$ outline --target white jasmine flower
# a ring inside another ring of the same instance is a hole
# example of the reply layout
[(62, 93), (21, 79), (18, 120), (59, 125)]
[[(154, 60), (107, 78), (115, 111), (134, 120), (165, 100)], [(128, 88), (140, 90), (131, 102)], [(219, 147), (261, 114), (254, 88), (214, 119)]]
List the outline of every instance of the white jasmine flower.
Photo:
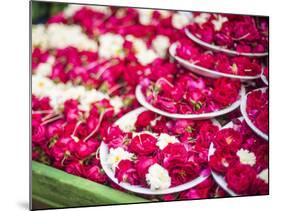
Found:
[(252, 166), (254, 166), (256, 162), (256, 157), (254, 153), (252, 152), (250, 152), (246, 149), (240, 149), (240, 150), (236, 152), (238, 153), (236, 153), (240, 160), (240, 163)]
[(48, 45), (48, 38), (45, 31), (46, 30), (45, 25), (42, 24), (32, 25), (32, 48), (36, 47), (40, 47), (42, 50), (46, 50)]
[(156, 10), (160, 13), (161, 17), (162, 18), (164, 19), (167, 18), (171, 15), (171, 12), (167, 10)]
[(77, 25), (68, 25), (57, 23), (59, 24), (50, 24), (46, 29), (46, 34), (48, 38), (48, 48), (52, 49), (55, 48), (64, 48), (70, 46), (76, 47), (77, 48), (81, 50), (86, 50), (97, 51), (97, 43), (93, 40), (88, 38), (88, 37), (83, 31), (81, 27)]
[(151, 63), (158, 57), (156, 53), (153, 50), (149, 49), (150, 50), (139, 52), (141, 53), (137, 53), (136, 56), (140, 64), (144, 65), (143, 66), (147, 65)]
[(55, 60), (54, 56), (49, 56), (46, 62), (44, 63), (40, 63), (36, 68), (34, 72), (37, 74), (35, 75), (40, 75), (45, 77), (50, 76), (50, 75), (52, 71), (52, 67), (55, 61)]
[(200, 25), (201, 25), (207, 22), (210, 16), (210, 14), (208, 13), (201, 13), (200, 15), (196, 16), (193, 20), (194, 22), (199, 24)]
[(148, 25), (150, 24), (152, 20), (153, 10), (151, 9), (137, 9), (137, 10), (139, 14), (139, 22), (143, 25)]
[(124, 38), (120, 35), (110, 33), (106, 33), (106, 34), (100, 36), (99, 39), (99, 43), (100, 45), (98, 51), (100, 57), (107, 59), (109, 59), (113, 57), (118, 57), (123, 58), (125, 55), (123, 49)]
[(265, 169), (261, 171), (257, 176), (258, 178), (262, 180), (266, 183), (268, 184), (268, 177), (269, 179), (268, 174), (268, 169)]
[(78, 11), (82, 8), (85, 7), (94, 11), (96, 11), (102, 13), (106, 15), (110, 15), (111, 13), (110, 8), (106, 6), (95, 6), (85, 5), (69, 4), (63, 11), (63, 13), (66, 18), (70, 18), (71, 17)]
[(152, 42), (152, 46), (155, 51), (160, 57), (164, 58), (166, 56), (167, 50), (170, 45), (170, 42), (168, 37), (163, 35), (157, 35)]
[(43, 97), (47, 95), (47, 92), (53, 89), (54, 85), (53, 81), (46, 77), (45, 77), (38, 75), (32, 75), (32, 93), (39, 97)]
[(118, 96), (115, 96), (110, 99), (110, 104), (113, 106), (115, 114), (119, 113), (122, 107), (124, 106), (122, 98)]
[(223, 23), (228, 21), (228, 18), (220, 15), (219, 16), (218, 14), (217, 19), (212, 20), (212, 23), (214, 26), (215, 31), (220, 31), (222, 27)]
[(172, 26), (177, 29), (183, 29), (190, 21), (190, 20), (187, 15), (186, 15), (182, 13), (175, 13), (172, 17)]
[(169, 143), (179, 143), (179, 141), (175, 136), (171, 136), (165, 133), (161, 133), (156, 144), (162, 151)]
[(152, 190), (161, 190), (169, 188), (171, 184), (171, 179), (169, 175), (167, 170), (160, 165), (156, 163), (149, 167), (148, 172), (146, 175), (146, 180)]
[(147, 50), (147, 46), (145, 42), (142, 39), (134, 37), (133, 35), (127, 35), (126, 38), (126, 40), (130, 41), (130, 43), (131, 41), (133, 45), (133, 49), (134, 49), (136, 53), (142, 52)]
[(121, 160), (132, 160), (132, 159), (134, 155), (133, 153), (129, 153), (129, 152), (124, 150), (123, 148), (119, 147), (114, 149), (112, 148), (110, 149), (108, 157), (107, 162), (112, 168), (114, 172), (116, 168)]
[(63, 13), (66, 18), (70, 18), (71, 17), (85, 5), (71, 4), (69, 4), (63, 11)]

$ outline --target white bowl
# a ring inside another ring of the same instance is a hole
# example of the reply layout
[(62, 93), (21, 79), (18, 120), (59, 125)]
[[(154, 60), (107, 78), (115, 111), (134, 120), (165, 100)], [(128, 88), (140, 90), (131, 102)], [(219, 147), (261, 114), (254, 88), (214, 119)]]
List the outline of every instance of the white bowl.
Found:
[(223, 52), (230, 55), (240, 56), (255, 57), (263, 57), (268, 56), (268, 52), (260, 53), (246, 53), (240, 52), (233, 50), (227, 49), (223, 47), (218, 46), (213, 44), (210, 44), (201, 40), (194, 35), (186, 28), (185, 31), (186, 35), (192, 40), (198, 44), (208, 49), (215, 51)]
[(169, 52), (172, 57), (185, 68), (195, 73), (206, 77), (215, 78), (225, 77), (235, 79), (239, 79), (243, 81), (248, 80), (252, 80), (257, 79), (261, 77), (261, 74), (254, 76), (246, 76), (236, 75), (232, 74), (224, 73), (218, 71), (205, 68), (206, 67), (199, 66), (188, 61), (178, 56), (176, 56), (176, 50), (178, 43), (176, 42), (171, 45), (169, 49)]
[(261, 75), (261, 78), (264, 83), (264, 84), (268, 86), (269, 84), (269, 83), (265, 75), (264, 74), (264, 69), (263, 67), (263, 71)]
[[(125, 189), (136, 193), (148, 195), (160, 195), (174, 193), (186, 190), (191, 188), (199, 184), (209, 177), (211, 173), (207, 172), (203, 175), (203, 174), (191, 181), (184, 184), (180, 185), (170, 188), (162, 190), (154, 190), (136, 185), (132, 185), (128, 183), (122, 182), (119, 183), (117, 179), (115, 178), (113, 170), (109, 167), (111, 166), (106, 163), (107, 159), (109, 150), (107, 145), (103, 141), (101, 144), (99, 154), (100, 152), (100, 159), (102, 167), (105, 172), (110, 179), (115, 183)], [(119, 126), (123, 124), (123, 123), (127, 124), (134, 124), (135, 122), (136, 117), (142, 112), (147, 110), (148, 109), (142, 107), (137, 109), (136, 109), (126, 114), (116, 121), (114, 124)], [(219, 123), (215, 120), (211, 120), (215, 123), (213, 124), (219, 125)], [(127, 121), (127, 119), (131, 120), (133, 121)]]
[(247, 100), (247, 96), (251, 93), (258, 90), (262, 90), (263, 92), (267, 90), (267, 87), (262, 88), (256, 89), (250, 92), (243, 96), (241, 103), (240, 109), (243, 116), (248, 126), (258, 135), (264, 139), (268, 141), (268, 135), (266, 134), (256, 127), (250, 119), (246, 111)]
[(241, 102), (241, 98), (245, 95), (245, 89), (243, 85), (241, 86), (240, 95), (240, 99), (239, 99), (231, 105), (221, 110), (208, 113), (196, 114), (185, 114), (171, 113), (167, 112), (155, 107), (146, 101), (145, 97), (142, 92), (141, 90), (141, 86), (139, 84), (136, 88), (136, 94), (135, 94), (137, 99), (140, 104), (149, 110), (150, 110), (161, 115), (172, 118), (181, 119), (191, 119), (196, 120), (209, 119), (213, 118), (229, 113), (239, 107)]
[[(211, 170), (211, 173), (214, 179), (220, 187), (226, 191), (229, 195), (234, 196), (240, 196), (237, 194), (229, 188), (228, 187), (227, 183), (224, 178), (224, 176), (215, 172)], [(208, 156), (208, 160), (210, 160), (210, 156), (214, 154), (215, 150), (216, 150), (213, 143), (212, 142), (209, 148)], [(229, 122), (229, 123), (222, 127), (221, 129), (230, 128), (234, 127), (233, 126), (233, 122)], [(240, 117), (239, 120), (242, 121), (243, 121), (243, 117)]]

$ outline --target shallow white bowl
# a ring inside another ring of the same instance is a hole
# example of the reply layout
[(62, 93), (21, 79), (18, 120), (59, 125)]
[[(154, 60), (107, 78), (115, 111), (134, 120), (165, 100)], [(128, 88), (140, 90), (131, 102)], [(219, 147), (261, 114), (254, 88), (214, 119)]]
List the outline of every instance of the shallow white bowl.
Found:
[(198, 44), (208, 49), (215, 51), (223, 52), (230, 55), (240, 56), (255, 57), (263, 57), (268, 56), (268, 52), (260, 53), (244, 53), (233, 50), (227, 49), (223, 47), (218, 46), (213, 44), (210, 44), (201, 40), (194, 35), (186, 28), (185, 31), (186, 35), (192, 40)]
[(155, 107), (146, 101), (145, 97), (142, 92), (141, 90), (141, 86), (139, 84), (136, 88), (136, 97), (139, 103), (147, 109), (164, 116), (172, 118), (181, 119), (191, 119), (196, 120), (209, 119), (217, 117), (228, 113), (234, 110), (239, 107), (241, 102), (241, 98), (245, 95), (245, 89), (243, 85), (241, 86), (240, 95), (240, 99), (235, 102), (231, 105), (221, 110), (212, 112), (211, 113), (193, 114), (185, 114), (171, 113), (167, 112)]
[(261, 74), (254, 76), (244, 76), (231, 74), (219, 72), (218, 71), (205, 68), (206, 67), (199, 66), (188, 61), (178, 56), (176, 56), (176, 50), (178, 43), (174, 43), (170, 46), (169, 51), (170, 55), (180, 64), (185, 68), (195, 73), (206, 77), (215, 78), (225, 77), (235, 79), (239, 79), (243, 81), (248, 80), (252, 80), (257, 79), (261, 77)]
[[(205, 174), (200, 176), (193, 180), (187, 183), (170, 188), (162, 190), (153, 190), (136, 185), (131, 185), (128, 183), (123, 182), (119, 183), (117, 179), (115, 178), (113, 170), (109, 167), (111, 166), (106, 163), (107, 159), (109, 150), (107, 145), (103, 141), (101, 144), (99, 154), (100, 152), (100, 159), (102, 167), (105, 172), (110, 179), (115, 183), (125, 189), (136, 193), (148, 195), (160, 195), (174, 193), (189, 189), (199, 184), (209, 177), (210, 173), (209, 172), (205, 172)], [(126, 114), (116, 121), (114, 124), (120, 126), (127, 128), (127, 126), (122, 125), (123, 123), (128, 124), (135, 124), (136, 117), (142, 112), (147, 110), (148, 109), (142, 107), (137, 109), (136, 109)], [(219, 125), (219, 123), (215, 120), (211, 120), (215, 123), (213, 124)], [(128, 128), (130, 128), (130, 125), (128, 125)]]
[(268, 141), (268, 135), (266, 134), (256, 127), (250, 119), (246, 111), (247, 100), (247, 96), (251, 93), (258, 90), (266, 91), (267, 89), (267, 87), (262, 88), (256, 89), (250, 92), (243, 96), (240, 107), (241, 112), (248, 126), (258, 135), (264, 139)]

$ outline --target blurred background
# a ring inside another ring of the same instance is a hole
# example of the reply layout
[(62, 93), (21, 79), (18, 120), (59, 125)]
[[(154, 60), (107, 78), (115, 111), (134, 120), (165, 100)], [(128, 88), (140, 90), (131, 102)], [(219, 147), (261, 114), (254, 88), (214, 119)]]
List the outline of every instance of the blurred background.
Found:
[(56, 13), (63, 10), (68, 4), (66, 3), (47, 2), (33, 1), (32, 4), (32, 24), (45, 23), (47, 19)]

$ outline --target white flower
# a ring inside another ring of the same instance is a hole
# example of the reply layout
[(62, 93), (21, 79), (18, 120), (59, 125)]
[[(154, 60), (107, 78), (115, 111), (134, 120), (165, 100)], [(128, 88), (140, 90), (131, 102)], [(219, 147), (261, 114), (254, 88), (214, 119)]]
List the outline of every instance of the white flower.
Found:
[(37, 75), (46, 76), (50, 76), (50, 75), (52, 71), (52, 67), (55, 61), (55, 60), (54, 56), (49, 56), (47, 62), (43, 63), (40, 63), (36, 68), (34, 71), (36, 74)]
[(161, 18), (163, 18), (164, 19), (169, 17), (171, 14), (171, 12), (167, 10), (157, 10), (158, 13), (159, 11)]
[(149, 49), (150, 50), (139, 52), (141, 53), (137, 53), (136, 56), (140, 64), (144, 65), (143, 66), (147, 65), (151, 63), (157, 58), (159, 57), (157, 55), (153, 50)]
[(99, 39), (99, 43), (100, 45), (98, 51), (100, 57), (107, 59), (109, 59), (113, 57), (118, 57), (123, 58), (125, 55), (123, 49), (124, 38), (120, 35), (110, 33), (106, 33), (106, 34), (100, 36)]
[(177, 29), (183, 29), (190, 21), (189, 17), (183, 13), (175, 13), (172, 17), (172, 26)]
[(110, 149), (107, 161), (107, 162), (112, 168), (114, 172), (116, 168), (121, 160), (132, 160), (132, 159), (134, 155), (133, 153), (129, 153), (129, 152), (124, 150), (123, 148), (119, 147), (114, 149), (112, 148)]
[(48, 38), (48, 48), (52, 49), (57, 48), (64, 48), (70, 46), (76, 47), (77, 48), (81, 50), (86, 50), (97, 51), (97, 43), (93, 40), (88, 38), (88, 37), (83, 31), (81, 27), (77, 25), (68, 25), (57, 23), (59, 24), (50, 24), (46, 29), (46, 34)]
[(252, 152), (250, 152), (246, 149), (240, 149), (240, 150), (236, 152), (238, 153), (236, 153), (240, 160), (240, 163), (245, 164), (247, 164), (251, 166), (254, 166), (256, 162), (256, 157), (254, 153)]
[(201, 13), (201, 14), (197, 16), (194, 18), (194, 22), (199, 24), (200, 25), (201, 25), (207, 22), (210, 16), (210, 14), (208, 13)]
[(164, 57), (166, 56), (167, 50), (170, 44), (169, 38), (167, 36), (161, 35), (157, 35), (152, 42), (152, 46), (155, 51), (159, 56), (163, 58)]
[(171, 136), (165, 133), (161, 133), (156, 144), (162, 151), (169, 143), (178, 143), (179, 141), (175, 136)]
[(115, 114), (119, 113), (122, 107), (124, 106), (122, 98), (118, 96), (115, 96), (110, 99), (110, 104), (113, 106)]
[(45, 77), (38, 75), (32, 75), (32, 93), (39, 97), (43, 97), (47, 95), (47, 92), (53, 89), (54, 85), (53, 81), (46, 77)]
[(145, 42), (141, 39), (137, 38), (132, 35), (127, 35), (126, 38), (126, 40), (130, 41), (131, 43), (132, 41), (134, 51), (137, 53), (142, 52), (147, 50), (147, 46)]
[(106, 6), (95, 6), (81, 5), (73, 4), (69, 4), (63, 11), (65, 17), (68, 18), (72, 17), (74, 14), (82, 8), (85, 7), (94, 11), (95, 11), (106, 14), (106, 15), (110, 15), (111, 11), (110, 13), (110, 8)]
[(268, 184), (268, 169), (264, 169), (264, 170), (260, 172), (257, 176), (258, 178), (262, 180), (266, 183)]
[(130, 118), (123, 118), (121, 123), (120, 121), (120, 124), (118, 124), (119, 128), (123, 131), (126, 132), (130, 132), (134, 130), (135, 130), (135, 122), (137, 121), (137, 117), (139, 116), (135, 115), (134, 116), (130, 116)]
[(137, 10), (139, 14), (139, 22), (143, 25), (148, 25), (150, 24), (152, 20), (153, 10), (151, 9), (137, 9)]
[(224, 17), (220, 15), (219, 16), (218, 14), (217, 19), (212, 20), (212, 23), (214, 26), (215, 31), (220, 31), (223, 24), (223, 23), (228, 21), (228, 18), (226, 17)]
[(148, 172), (146, 175), (146, 180), (152, 190), (161, 190), (169, 188), (171, 184), (171, 179), (169, 175), (167, 170), (160, 165), (156, 163), (149, 167)]
[(48, 38), (45, 31), (46, 30), (45, 25), (42, 24), (32, 25), (32, 47), (39, 47), (43, 50), (46, 50), (47, 48), (48, 42)]

